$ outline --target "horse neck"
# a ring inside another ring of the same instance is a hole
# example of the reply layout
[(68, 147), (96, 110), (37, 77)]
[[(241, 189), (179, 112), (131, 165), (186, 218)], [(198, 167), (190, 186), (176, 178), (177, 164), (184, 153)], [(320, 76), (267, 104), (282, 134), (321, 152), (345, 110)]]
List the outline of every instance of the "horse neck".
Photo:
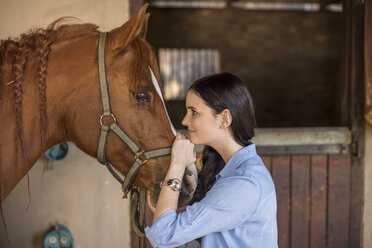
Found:
[(6, 197), (15, 186), (26, 174), (40, 157), (44, 151), (53, 144), (57, 144), (61, 140), (62, 135), (58, 133), (58, 129), (53, 132), (49, 127), (55, 126), (54, 120), (48, 120), (48, 126), (45, 137), (42, 141), (40, 135), (40, 127), (39, 100), (37, 88), (34, 81), (34, 74), (31, 68), (34, 66), (28, 66), (25, 72), (22, 84), (23, 91), (22, 102), (23, 133), (24, 147), (24, 157), (22, 150), (16, 123), (16, 116), (14, 106), (14, 94), (11, 85), (7, 86), (1, 91), (2, 95), (0, 98), (0, 115), (7, 118), (1, 118), (0, 138), (0, 196), (2, 201)]
[[(89, 39), (81, 37), (52, 44), (48, 59), (46, 85), (46, 97), (47, 101), (46, 112), (47, 125), (44, 131), (44, 140), (40, 140), (40, 122), (38, 85), (34, 82), (36, 61), (29, 60), (24, 73), (22, 107), (25, 159), (23, 159), (21, 146), (18, 137), (14, 107), (14, 93), (11, 87), (5, 86), (4, 95), (0, 95), (0, 115), (8, 117), (0, 124), (0, 166), (0, 194), (2, 201), (26, 174), (45, 151), (52, 146), (63, 141), (71, 141), (81, 148), (85, 144), (93, 144), (90, 150), (84, 149), (86, 153), (94, 156), (98, 134), (86, 138), (83, 142), (76, 138), (75, 130), (82, 134), (87, 129), (82, 123), (86, 122), (97, 123), (99, 119), (89, 120), (89, 118), (99, 118), (101, 110), (97, 108), (97, 113), (90, 117), (80, 113), (76, 113), (80, 99), (84, 97), (90, 99), (95, 97), (94, 104), (99, 102), (98, 84), (90, 87), (94, 92), (88, 91), (87, 84), (96, 81), (98, 73), (95, 69), (82, 75), (81, 68), (89, 61), (94, 64), (96, 53), (96, 35), (92, 34)], [(84, 102), (82, 106), (91, 106), (90, 102)], [(96, 69), (95, 63), (92, 68)], [(7, 84), (2, 81), (2, 85)]]

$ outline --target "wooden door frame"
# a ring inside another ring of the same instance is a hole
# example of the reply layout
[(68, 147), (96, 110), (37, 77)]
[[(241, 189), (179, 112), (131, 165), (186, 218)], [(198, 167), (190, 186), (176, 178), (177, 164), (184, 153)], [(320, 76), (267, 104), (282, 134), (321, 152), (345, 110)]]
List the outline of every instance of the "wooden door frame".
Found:
[(365, 47), (365, 78), (365, 97), (366, 101), (365, 108), (365, 118), (368, 122), (368, 123), (372, 125), (372, 45), (371, 47), (372, 41), (372, 5), (371, 1), (366, 0), (368, 1), (365, 1), (365, 28), (364, 26), (365, 32)]
[(350, 196), (351, 202), (350, 225), (350, 234), (349, 247), (361, 247), (362, 243), (362, 217), (364, 165), (363, 161), (364, 155), (365, 124), (364, 115), (365, 97), (364, 92), (364, 4), (363, 0), (344, 0), (344, 32), (345, 36), (344, 41), (343, 63), (344, 73), (344, 84), (343, 111), (343, 123), (350, 127), (352, 135), (351, 152), (351, 169), (350, 173), (351, 185)]

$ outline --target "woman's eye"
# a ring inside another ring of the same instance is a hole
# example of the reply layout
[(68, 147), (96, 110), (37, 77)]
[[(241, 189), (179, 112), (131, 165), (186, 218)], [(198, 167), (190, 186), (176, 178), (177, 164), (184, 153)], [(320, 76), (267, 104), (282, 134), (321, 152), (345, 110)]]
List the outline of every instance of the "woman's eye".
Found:
[(135, 100), (139, 103), (149, 103), (151, 100), (150, 95), (148, 93), (144, 92), (139, 92), (135, 94)]
[(196, 111), (192, 110), (192, 115), (194, 115), (198, 114)]

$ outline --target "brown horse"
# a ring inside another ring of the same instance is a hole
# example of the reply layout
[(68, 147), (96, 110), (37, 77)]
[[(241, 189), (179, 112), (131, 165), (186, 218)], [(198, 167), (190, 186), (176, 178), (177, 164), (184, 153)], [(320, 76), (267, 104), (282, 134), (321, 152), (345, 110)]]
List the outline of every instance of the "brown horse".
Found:
[[(100, 128), (100, 118), (102, 110), (97, 62), (97, 26), (92, 24), (62, 25), (60, 19), (44, 30), (37, 30), (23, 35), (15, 41), (10, 39), (2, 41), (0, 48), (0, 113), (1, 117), (0, 142), (0, 190), (1, 202), (27, 173), (34, 164), (49, 147), (64, 141), (70, 141), (89, 155), (97, 157), (97, 144)], [(117, 122), (134, 141), (145, 151), (161, 147), (171, 146), (175, 136), (174, 129), (168, 118), (162, 97), (155, 81), (160, 82), (159, 72), (155, 56), (145, 39), (149, 14), (145, 14), (147, 5), (145, 5), (138, 14), (120, 27), (112, 30), (107, 34), (105, 60), (112, 112), (116, 115)], [(170, 156), (162, 156), (148, 161), (139, 170), (134, 182), (138, 186), (150, 190), (153, 197), (152, 202), (154, 205), (159, 191), (159, 182), (163, 180), (170, 163)], [(106, 159), (121, 175), (126, 175), (133, 160), (133, 152), (115, 135), (110, 133), (107, 140)], [(191, 196), (184, 195), (184, 204)]]

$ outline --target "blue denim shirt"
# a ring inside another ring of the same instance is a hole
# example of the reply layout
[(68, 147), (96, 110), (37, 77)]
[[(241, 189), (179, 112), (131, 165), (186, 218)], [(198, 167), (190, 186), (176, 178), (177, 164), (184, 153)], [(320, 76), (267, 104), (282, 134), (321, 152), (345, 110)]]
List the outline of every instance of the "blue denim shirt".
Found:
[(145, 232), (153, 247), (178, 247), (202, 236), (202, 248), (217, 248), (221, 247), (238, 248), (248, 247), (267, 248), (278, 247), (277, 242), (276, 198), (275, 189), (271, 176), (256, 151), (255, 144), (250, 144), (233, 155), (226, 165), (216, 177), (216, 182), (201, 201), (188, 206), (184, 212), (177, 214), (175, 210), (170, 210), (164, 213), (153, 223), (152, 227), (146, 227)]

